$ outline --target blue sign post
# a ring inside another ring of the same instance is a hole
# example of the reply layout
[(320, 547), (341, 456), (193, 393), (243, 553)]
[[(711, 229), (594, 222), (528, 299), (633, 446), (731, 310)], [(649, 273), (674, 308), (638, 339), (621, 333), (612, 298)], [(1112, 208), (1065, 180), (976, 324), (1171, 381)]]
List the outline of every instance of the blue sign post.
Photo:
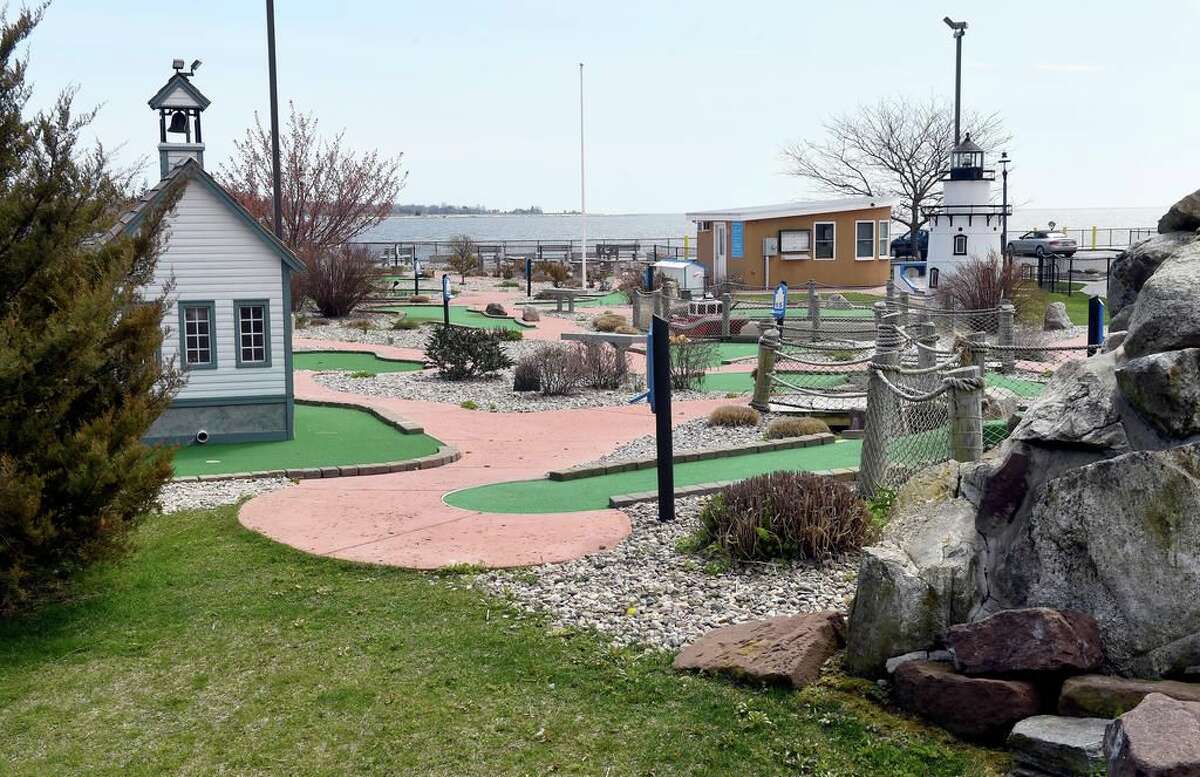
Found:
[(442, 279), (442, 290), (444, 314), (444, 323), (447, 328), (450, 324), (449, 304), (451, 297), (450, 283), (448, 274), (443, 274)]
[(415, 297), (420, 294), (419, 288), (420, 268), (420, 264), (419, 260), (416, 256), (414, 248), (413, 266), (414, 284), (414, 289), (413, 293)]
[(731, 258), (744, 258), (744, 222), (735, 222), (731, 223)]
[(526, 257), (525, 264), (525, 271), (527, 282), (527, 297), (532, 298), (532, 292), (531, 288), (533, 268), (533, 261), (531, 257)]
[(782, 326), (786, 314), (788, 293), (788, 287), (786, 281), (781, 281), (776, 288), (773, 295), (773, 317), (775, 318), (777, 325)]
[(1104, 300), (1098, 296), (1094, 296), (1089, 299), (1089, 310), (1087, 334), (1088, 356), (1094, 355), (1103, 344), (1105, 337), (1104, 331), (1105, 305)]

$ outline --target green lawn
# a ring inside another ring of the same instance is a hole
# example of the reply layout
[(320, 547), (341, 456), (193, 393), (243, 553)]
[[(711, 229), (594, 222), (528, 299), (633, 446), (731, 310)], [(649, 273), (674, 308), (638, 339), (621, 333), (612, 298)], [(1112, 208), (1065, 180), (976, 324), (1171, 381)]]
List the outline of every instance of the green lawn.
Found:
[[(656, 488), (656, 469), (635, 471), (563, 481), (553, 481), (546, 479), (497, 483), (453, 492), (445, 497), (445, 503), (464, 509), (504, 513), (544, 513), (592, 510), (607, 507), (611, 496), (652, 490)], [(861, 447), (860, 441), (839, 441), (834, 444), (682, 463), (674, 466), (676, 486), (718, 481), (735, 480), (777, 470), (813, 470), (858, 467)]]
[(424, 365), (420, 362), (380, 358), (373, 353), (348, 351), (296, 351), (293, 355), (293, 369), (320, 371), (337, 371), (381, 373), (415, 371), (422, 369)]
[[(450, 305), (450, 320), (452, 324), (469, 327), (494, 329), (500, 328), (523, 331), (527, 328), (508, 318), (491, 318), (469, 310), (464, 306)], [(376, 307), (372, 310), (393, 313), (404, 313), (406, 318), (424, 321), (443, 321), (443, 308), (439, 305), (396, 305)]]
[(541, 619), (517, 613), (503, 603), (433, 576), (317, 558), (271, 542), (237, 526), (234, 508), (149, 518), (136, 534), (129, 557), (86, 573), (69, 600), (28, 616), (0, 621), (0, 760), (7, 775), (301, 774), (428, 775), (830, 775), (999, 777), (1006, 763), (999, 753), (966, 747), (867, 701), (875, 686), (835, 677), (797, 694), (672, 673), (667, 655), (611, 648), (589, 634), (551, 630)]
[[(1070, 296), (1064, 292), (1050, 293), (1045, 293), (1046, 302), (1063, 302), (1066, 307), (1067, 313), (1073, 323), (1078, 326), (1084, 326), (1088, 325), (1089, 305), (1089, 296), (1079, 291), (1084, 284), (1074, 283), (1074, 292)], [(1105, 318), (1106, 326), (1110, 317), (1106, 300)], [(1041, 324), (1040, 319), (1037, 323)]]
[(283, 469), (364, 464), (405, 460), (437, 453), (440, 442), (424, 434), (405, 434), (366, 412), (354, 409), (297, 404), (295, 408), (295, 438), (289, 441), (191, 445), (177, 450), (174, 463), (176, 476), (189, 476)]

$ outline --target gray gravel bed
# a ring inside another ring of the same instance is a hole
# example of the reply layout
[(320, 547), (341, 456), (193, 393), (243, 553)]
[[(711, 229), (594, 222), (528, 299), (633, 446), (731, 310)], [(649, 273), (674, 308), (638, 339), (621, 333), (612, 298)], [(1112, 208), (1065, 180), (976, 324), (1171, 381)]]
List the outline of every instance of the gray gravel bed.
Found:
[(270, 492), (291, 485), (292, 481), (286, 478), (263, 478), (200, 482), (174, 482), (166, 484), (160, 492), (158, 501), (162, 513), (171, 513), (184, 510), (207, 509), (237, 502), (244, 497)]
[[(769, 420), (765, 415), (758, 425), (742, 427), (709, 426), (706, 418), (695, 418), (677, 425), (673, 428), (672, 441), (674, 450), (678, 452), (719, 447), (728, 447), (762, 441)], [(623, 444), (610, 453), (600, 457), (590, 464), (656, 457), (657, 451), (655, 435), (650, 434)]]
[(426, 326), (411, 330), (394, 330), (390, 328), (395, 316), (374, 314), (360, 317), (373, 322), (373, 328), (365, 330), (345, 325), (345, 320), (339, 320), (323, 325), (310, 324), (304, 328), (295, 330), (296, 336), (312, 339), (394, 346), (404, 348), (423, 348), (429, 336), (430, 328)]
[(556, 627), (595, 628), (620, 645), (641, 644), (676, 650), (713, 628), (744, 621), (802, 612), (847, 609), (855, 587), (857, 553), (822, 563), (787, 563), (750, 565), (714, 574), (706, 571), (703, 559), (676, 551), (676, 543), (699, 526), (698, 516), (704, 498), (677, 499), (677, 521), (666, 525), (657, 520), (657, 503), (639, 504), (626, 509), (633, 527), (631, 535), (614, 548), (573, 561), (514, 570), (492, 570), (475, 576), (472, 586), (507, 597), (524, 609), (548, 614)]
[[(438, 377), (434, 371), (385, 373), (372, 378), (351, 378), (349, 373), (341, 372), (320, 373), (315, 378), (318, 383), (332, 389), (361, 395), (458, 404), (468, 401), (476, 403), (480, 410), (496, 412), (535, 412), (549, 410), (612, 406), (625, 404), (639, 393), (631, 389), (608, 391), (584, 389), (567, 396), (543, 396), (537, 392), (513, 392), (513, 370), (505, 369), (492, 378), (468, 381), (447, 381)], [(675, 397), (688, 398), (684, 393), (676, 393)]]

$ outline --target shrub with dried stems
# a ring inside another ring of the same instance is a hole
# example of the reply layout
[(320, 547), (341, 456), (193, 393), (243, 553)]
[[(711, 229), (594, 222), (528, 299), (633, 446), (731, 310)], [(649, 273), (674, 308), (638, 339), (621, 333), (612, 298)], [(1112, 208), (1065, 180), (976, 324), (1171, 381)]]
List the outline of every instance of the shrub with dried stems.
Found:
[(526, 392), (539, 391), (541, 386), (540, 379), (540, 367), (537, 352), (520, 357), (517, 361), (514, 370), (513, 392)]
[(467, 274), (475, 271), (479, 263), (475, 244), (471, 237), (465, 234), (459, 234), (452, 238), (450, 244), (451, 253), (447, 263), (452, 271), (460, 274), (462, 280), (465, 284)]
[(716, 361), (717, 352), (715, 343), (708, 341), (692, 339), (684, 335), (672, 335), (670, 339), (670, 368), (672, 388), (676, 390), (699, 390), (709, 367)]
[[(1004, 262), (997, 252), (991, 251), (987, 258), (972, 258), (962, 263), (953, 271), (943, 275), (936, 293), (937, 304), (943, 308), (965, 310), (989, 310), (998, 307), (1002, 299), (1013, 303), (1019, 318), (1025, 319), (1042, 298), (1035, 285), (1021, 276), (1020, 266), (1014, 262)], [(1044, 312), (1044, 304), (1038, 314)]]
[(571, 270), (569, 266), (561, 262), (549, 261), (544, 261), (537, 264), (535, 271), (552, 281), (555, 288), (559, 287), (571, 278)]
[(605, 311), (592, 320), (592, 327), (597, 331), (609, 333), (615, 332), (619, 328), (623, 326), (628, 327), (629, 323), (625, 316), (609, 311)]
[(344, 245), (332, 249), (319, 251), (304, 257), (308, 270), (299, 277), (305, 296), (311, 299), (323, 316), (327, 318), (334, 318), (348, 315), (373, 295), (382, 273), (364, 247)]
[(765, 438), (769, 440), (804, 436), (814, 434), (820, 434), (831, 433), (828, 425), (822, 420), (810, 417), (786, 417), (772, 420), (765, 433)]
[(715, 409), (708, 415), (707, 422), (709, 426), (733, 427), (756, 426), (760, 423), (761, 416), (755, 409), (745, 405), (724, 405)]
[(624, 359), (615, 348), (603, 343), (579, 343), (576, 347), (581, 351), (585, 374), (584, 383), (591, 388), (602, 390), (614, 390), (620, 388), (626, 376), (626, 364)]
[(532, 358), (538, 363), (539, 389), (544, 396), (560, 396), (572, 394), (583, 385), (586, 378), (586, 367), (582, 351), (565, 344), (547, 343), (538, 347), (533, 353)]
[(734, 560), (823, 559), (861, 548), (869, 536), (872, 524), (867, 506), (847, 485), (827, 477), (800, 472), (780, 471), (750, 478), (727, 487), (710, 499), (701, 512), (702, 528), (695, 544)]

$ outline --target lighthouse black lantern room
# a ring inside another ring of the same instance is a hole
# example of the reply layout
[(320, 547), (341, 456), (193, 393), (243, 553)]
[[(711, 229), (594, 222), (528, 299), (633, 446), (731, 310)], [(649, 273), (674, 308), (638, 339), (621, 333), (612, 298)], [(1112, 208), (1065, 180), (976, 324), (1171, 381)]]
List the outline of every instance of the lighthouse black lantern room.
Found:
[(950, 180), (982, 180), (984, 176), (984, 150), (973, 142), (968, 132), (963, 140), (954, 148), (951, 155)]

